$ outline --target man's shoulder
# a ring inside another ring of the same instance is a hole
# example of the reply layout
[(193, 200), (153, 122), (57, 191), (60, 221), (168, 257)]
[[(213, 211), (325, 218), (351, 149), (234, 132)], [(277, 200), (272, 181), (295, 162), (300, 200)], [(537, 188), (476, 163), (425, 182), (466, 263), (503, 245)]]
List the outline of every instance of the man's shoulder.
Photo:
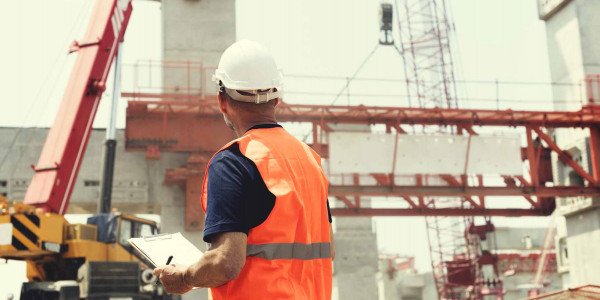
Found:
[(232, 143), (232, 144), (216, 153), (213, 158), (212, 160), (213, 162), (217, 160), (227, 159), (236, 158), (242, 156), (241, 152), (240, 151), (238, 143)]
[(214, 173), (233, 172), (242, 176), (243, 177), (254, 177), (257, 171), (255, 164), (242, 154), (237, 143), (233, 143), (233, 144), (217, 153), (210, 162), (209, 171), (210, 175), (217, 175)]
[(219, 169), (223, 167), (223, 166), (228, 167), (235, 167), (239, 168), (245, 164), (243, 156), (240, 152), (239, 147), (236, 142), (228, 147), (222, 150), (215, 154), (213, 158), (211, 159), (209, 168), (210, 170), (215, 169)]

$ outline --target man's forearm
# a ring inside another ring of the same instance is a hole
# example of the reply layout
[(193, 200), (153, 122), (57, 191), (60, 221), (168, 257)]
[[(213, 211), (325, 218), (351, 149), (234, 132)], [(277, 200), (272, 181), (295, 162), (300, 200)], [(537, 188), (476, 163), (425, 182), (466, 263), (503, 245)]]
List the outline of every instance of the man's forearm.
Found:
[(246, 255), (246, 234), (239, 232), (227, 232), (215, 235), (212, 239), (212, 243), (209, 249), (196, 264), (188, 267), (184, 274), (183, 279), (187, 286), (202, 287), (217, 287), (237, 278), (241, 271), (245, 263)]
[(187, 285), (197, 287), (216, 287), (224, 284), (237, 277), (237, 273), (233, 278), (232, 272), (228, 271), (227, 260), (220, 254), (216, 251), (207, 251), (197, 263), (188, 267), (184, 275), (184, 281)]

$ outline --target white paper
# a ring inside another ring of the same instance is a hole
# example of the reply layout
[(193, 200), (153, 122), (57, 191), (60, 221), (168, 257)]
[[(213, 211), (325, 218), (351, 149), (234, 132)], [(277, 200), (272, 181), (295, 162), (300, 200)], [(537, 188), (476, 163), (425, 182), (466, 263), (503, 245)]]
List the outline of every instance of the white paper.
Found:
[(140, 251), (142, 255), (146, 256), (156, 267), (166, 265), (169, 256), (173, 256), (171, 264), (183, 265), (188, 266), (197, 262), (202, 255), (202, 252), (181, 234), (180, 232), (172, 234), (160, 234), (155, 236), (151, 236), (138, 238), (133, 238), (129, 239), (130, 244), (135, 248)]
[(0, 245), (8, 245), (12, 244), (12, 233), (13, 225), (10, 223), (6, 223), (4, 224), (0, 224)]

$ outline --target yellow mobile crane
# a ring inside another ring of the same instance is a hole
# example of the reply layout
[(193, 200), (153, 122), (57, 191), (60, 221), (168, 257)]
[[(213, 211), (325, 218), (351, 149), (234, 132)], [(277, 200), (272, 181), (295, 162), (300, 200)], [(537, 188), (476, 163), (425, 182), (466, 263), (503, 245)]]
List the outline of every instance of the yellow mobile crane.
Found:
[(127, 241), (129, 238), (157, 234), (156, 222), (131, 215), (118, 213), (98, 214), (88, 218), (88, 224), (71, 224), (61, 215), (50, 212), (43, 212), (32, 206), (21, 203), (14, 203), (10, 207), (8, 199), (0, 199), (0, 225), (10, 225), (12, 229), (11, 244), (0, 245), (0, 258), (26, 261), (28, 282), (23, 284), (21, 295), (22, 300), (79, 299), (95, 296), (118, 297), (138, 297), (150, 299), (171, 299), (164, 294), (161, 287), (154, 286), (154, 280), (147, 262), (142, 263)]
[[(72, 43), (70, 51), (79, 53), (64, 96), (55, 121), (49, 132), (38, 162), (34, 169), (35, 173), (22, 203), (16, 202), (11, 205), (3, 196), (0, 201), (0, 236), (0, 258), (26, 261), (28, 282), (24, 283), (21, 290), (21, 300), (34, 300), (106, 299), (110, 297), (131, 297), (137, 299), (173, 299), (164, 293), (161, 286), (155, 286), (150, 264), (137, 256), (127, 241), (129, 238), (156, 234), (158, 230), (155, 222), (131, 215), (110, 212), (110, 198), (116, 141), (114, 139), (114, 125), (106, 143), (103, 171), (103, 185), (98, 214), (89, 218), (87, 224), (70, 224), (64, 217), (89, 137), (93, 121), (111, 65), (119, 50), (132, 10), (131, 0), (97, 0), (83, 41)], [(115, 70), (115, 85), (118, 85), (120, 69)], [(113, 112), (118, 94), (117, 89), (113, 99)]]

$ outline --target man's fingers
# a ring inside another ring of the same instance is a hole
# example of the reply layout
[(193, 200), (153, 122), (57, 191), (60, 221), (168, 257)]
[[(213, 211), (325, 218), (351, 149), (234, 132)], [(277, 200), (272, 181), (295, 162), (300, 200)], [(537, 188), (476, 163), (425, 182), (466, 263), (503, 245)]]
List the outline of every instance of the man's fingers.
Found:
[(157, 268), (156, 267), (153, 271), (153, 275), (157, 276), (161, 276), (160, 275), (162, 272), (163, 268), (161, 267)]

